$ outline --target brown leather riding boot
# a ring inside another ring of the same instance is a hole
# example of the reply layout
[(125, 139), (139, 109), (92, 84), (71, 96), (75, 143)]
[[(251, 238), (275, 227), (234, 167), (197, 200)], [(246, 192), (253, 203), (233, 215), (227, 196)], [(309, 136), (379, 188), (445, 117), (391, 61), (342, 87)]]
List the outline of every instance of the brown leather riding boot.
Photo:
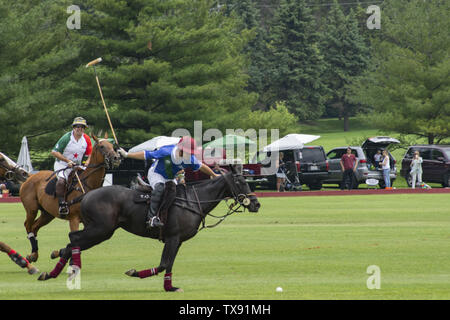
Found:
[(58, 197), (59, 205), (59, 214), (61, 218), (65, 218), (69, 213), (69, 209), (66, 201), (65, 200), (65, 194), (66, 184), (64, 179), (60, 178), (58, 178), (56, 185), (56, 197)]

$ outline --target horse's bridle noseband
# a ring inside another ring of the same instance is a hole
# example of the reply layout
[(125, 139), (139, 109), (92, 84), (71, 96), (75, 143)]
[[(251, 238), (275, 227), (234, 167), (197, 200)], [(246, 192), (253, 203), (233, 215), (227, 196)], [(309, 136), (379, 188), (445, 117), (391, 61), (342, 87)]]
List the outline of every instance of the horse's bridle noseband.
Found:
[[(228, 185), (231, 192), (232, 196), (235, 201), (234, 205), (239, 204), (238, 210), (242, 205), (244, 208), (244, 210), (250, 205), (251, 201), (248, 196), (256, 196), (256, 194), (252, 192), (250, 193), (242, 194), (244, 193), (239, 193), (235, 185), (235, 181), (230, 181), (229, 176), (224, 175), (222, 174), (225, 180)], [(233, 174), (232, 172), (231, 176), (234, 178), (238, 176), (238, 174)]]
[[(19, 174), (21, 173), (17, 171), (22, 168), (18, 165), (15, 165), (12, 169), (9, 167), (8, 167), (1, 163), (2, 161), (0, 161), (0, 167), (6, 170), (5, 175), (6, 180), (10, 181), (13, 180), (14, 180), (14, 176)], [(4, 159), (3, 159), (3, 161), (7, 161)]]

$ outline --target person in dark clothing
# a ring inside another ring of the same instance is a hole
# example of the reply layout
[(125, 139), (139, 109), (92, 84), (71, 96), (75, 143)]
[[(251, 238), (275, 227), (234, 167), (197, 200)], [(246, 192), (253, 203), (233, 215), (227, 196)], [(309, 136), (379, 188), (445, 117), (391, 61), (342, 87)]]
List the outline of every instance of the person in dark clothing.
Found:
[(353, 187), (354, 174), (356, 170), (358, 164), (358, 160), (352, 152), (352, 148), (348, 147), (346, 153), (341, 158), (340, 164), (343, 172), (343, 179), (341, 187), (342, 190), (346, 188), (350, 191)]

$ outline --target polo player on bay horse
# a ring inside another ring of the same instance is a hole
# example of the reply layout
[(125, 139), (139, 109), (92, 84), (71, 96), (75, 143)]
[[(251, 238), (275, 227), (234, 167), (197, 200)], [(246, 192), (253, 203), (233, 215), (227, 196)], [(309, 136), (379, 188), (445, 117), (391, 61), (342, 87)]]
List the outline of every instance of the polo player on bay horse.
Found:
[(157, 215), (157, 212), (163, 197), (165, 185), (165, 182), (172, 181), (177, 185), (177, 179), (175, 178), (178, 173), (186, 168), (191, 168), (194, 172), (199, 170), (212, 178), (220, 176), (212, 171), (209, 167), (198, 160), (196, 156), (197, 148), (195, 140), (188, 136), (183, 136), (177, 144), (165, 146), (153, 151), (144, 151), (129, 153), (121, 148), (117, 151), (122, 157), (140, 160), (145, 160), (156, 159), (148, 171), (148, 177), (149, 183), (152, 188), (151, 201), (146, 221), (147, 227), (162, 227), (163, 224)]

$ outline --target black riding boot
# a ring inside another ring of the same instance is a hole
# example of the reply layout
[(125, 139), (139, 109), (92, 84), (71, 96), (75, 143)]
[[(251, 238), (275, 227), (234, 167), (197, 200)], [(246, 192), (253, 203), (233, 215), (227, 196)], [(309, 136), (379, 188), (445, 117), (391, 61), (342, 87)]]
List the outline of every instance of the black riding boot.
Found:
[(148, 228), (153, 227), (160, 227), (164, 226), (164, 225), (156, 215), (160, 205), (163, 196), (164, 190), (164, 185), (163, 183), (160, 183), (156, 184), (154, 189), (151, 194), (151, 201), (149, 209), (147, 215), (147, 219), (146, 223)]
[(58, 197), (59, 205), (59, 214), (61, 218), (64, 218), (68, 216), (69, 210), (67, 202), (65, 200), (65, 180), (61, 178), (58, 178), (56, 185), (56, 196)]

